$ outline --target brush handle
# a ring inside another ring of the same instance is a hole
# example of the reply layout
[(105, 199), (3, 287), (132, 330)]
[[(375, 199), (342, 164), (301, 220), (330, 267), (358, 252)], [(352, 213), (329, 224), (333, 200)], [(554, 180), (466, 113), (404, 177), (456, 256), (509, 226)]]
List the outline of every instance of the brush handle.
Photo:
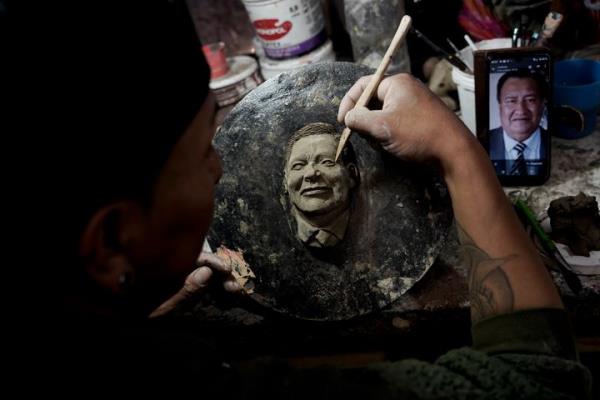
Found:
[(540, 240), (545, 250), (552, 255), (558, 266), (562, 275), (570, 289), (577, 294), (582, 288), (581, 282), (578, 277), (570, 268), (570, 266), (561, 254), (555, 244), (544, 231), (539, 224), (533, 212), (526, 204), (526, 203), (519, 199), (515, 204), (517, 208), (526, 219), (536, 235)]
[[(369, 102), (375, 93), (395, 53), (402, 43), (411, 26), (412, 20), (410, 16), (405, 15), (401, 20), (397, 30), (388, 48), (375, 73), (370, 80), (369, 83), (359, 98), (354, 107), (365, 107)], [(346, 127), (343, 131), (337, 148), (335, 159), (336, 163), (342, 150), (350, 136), (351, 130)]]
[(537, 237), (541, 240), (543, 246), (548, 252), (552, 253), (557, 250), (556, 246), (554, 243), (544, 231), (539, 224), (532, 210), (520, 199), (516, 201), (516, 207), (523, 213), (521, 214), (525, 216)]

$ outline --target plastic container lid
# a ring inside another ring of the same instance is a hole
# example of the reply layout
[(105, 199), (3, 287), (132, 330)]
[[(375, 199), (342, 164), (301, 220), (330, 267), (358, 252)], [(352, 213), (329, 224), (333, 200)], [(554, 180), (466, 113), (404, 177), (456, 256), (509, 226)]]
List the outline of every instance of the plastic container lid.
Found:
[(228, 58), (227, 59), (229, 66), (229, 71), (226, 75), (210, 81), (209, 87), (213, 90), (219, 89), (236, 84), (251, 76), (252, 74), (256, 72), (258, 68), (258, 64), (253, 57), (240, 55)]

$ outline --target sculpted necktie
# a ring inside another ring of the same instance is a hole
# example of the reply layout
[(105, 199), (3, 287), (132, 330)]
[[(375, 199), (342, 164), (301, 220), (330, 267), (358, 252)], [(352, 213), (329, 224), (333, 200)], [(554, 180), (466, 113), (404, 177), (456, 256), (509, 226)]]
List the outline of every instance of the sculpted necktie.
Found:
[(510, 175), (526, 175), (526, 166), (524, 156), (524, 151), (527, 146), (523, 143), (520, 142), (515, 145), (513, 149), (517, 150), (517, 156), (511, 170)]

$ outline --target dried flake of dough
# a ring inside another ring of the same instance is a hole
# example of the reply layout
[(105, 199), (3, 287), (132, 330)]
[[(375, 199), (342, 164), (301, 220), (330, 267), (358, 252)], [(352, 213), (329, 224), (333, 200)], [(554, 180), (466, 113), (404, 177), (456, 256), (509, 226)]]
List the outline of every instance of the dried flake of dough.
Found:
[(231, 250), (224, 246), (220, 246), (216, 251), (216, 255), (222, 259), (231, 267), (233, 276), (246, 294), (252, 294), (254, 291), (254, 284), (252, 281), (256, 276), (246, 261), (244, 260), (242, 251)]

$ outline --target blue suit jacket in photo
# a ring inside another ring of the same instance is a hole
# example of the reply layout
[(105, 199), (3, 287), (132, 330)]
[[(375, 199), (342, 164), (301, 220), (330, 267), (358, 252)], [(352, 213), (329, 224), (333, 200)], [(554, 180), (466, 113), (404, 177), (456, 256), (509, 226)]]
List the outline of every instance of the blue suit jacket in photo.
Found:
[[(502, 126), (489, 131), (489, 154), (497, 174), (506, 175), (510, 173), (514, 160), (505, 160), (505, 146), (503, 136), (503, 131)], [(540, 128), (541, 137), (540, 148), (540, 154), (543, 158), (547, 154), (548, 140), (547, 130), (541, 127)], [(528, 163), (527, 168), (527, 175), (540, 175), (543, 171), (543, 165), (539, 165)], [(525, 159), (528, 161), (533, 159)]]

